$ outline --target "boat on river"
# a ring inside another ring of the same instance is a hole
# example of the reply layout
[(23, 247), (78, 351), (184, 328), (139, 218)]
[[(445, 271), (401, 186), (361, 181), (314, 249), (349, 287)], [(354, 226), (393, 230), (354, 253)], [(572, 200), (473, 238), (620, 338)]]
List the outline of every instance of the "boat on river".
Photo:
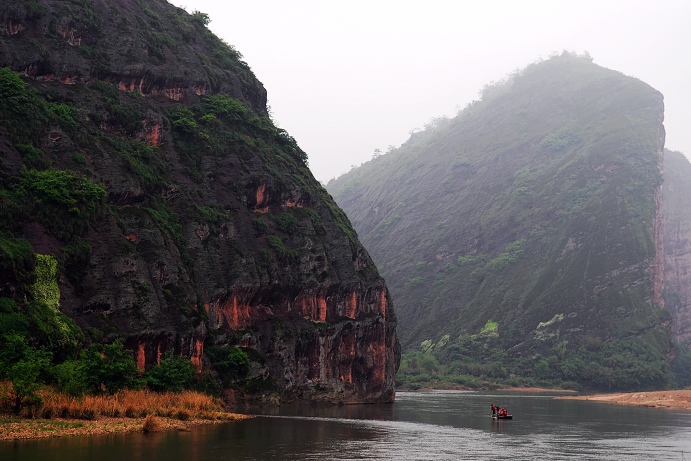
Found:
[(501, 420), (508, 419), (510, 420), (514, 417), (511, 415), (492, 415), (492, 418), (496, 420)]

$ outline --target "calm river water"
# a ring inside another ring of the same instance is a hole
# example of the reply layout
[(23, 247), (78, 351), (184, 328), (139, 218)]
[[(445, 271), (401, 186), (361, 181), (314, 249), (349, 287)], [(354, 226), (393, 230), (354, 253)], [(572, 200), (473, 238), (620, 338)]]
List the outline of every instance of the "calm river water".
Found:
[[(629, 407), (582, 401), (554, 400), (553, 396), (502, 392), (437, 392), (398, 393), (396, 404), (334, 407), (283, 407), (254, 411), (261, 416), (241, 422), (198, 427), (189, 432), (174, 432), (151, 434), (128, 434), (34, 441), (0, 442), (0, 460), (138, 461), (177, 460), (202, 461), (247, 460), (478, 460), (505, 457), (512, 459), (673, 460), (691, 461), (691, 412), (660, 409)], [(494, 421), (488, 416), (491, 403), (507, 407), (514, 416), (512, 421)]]

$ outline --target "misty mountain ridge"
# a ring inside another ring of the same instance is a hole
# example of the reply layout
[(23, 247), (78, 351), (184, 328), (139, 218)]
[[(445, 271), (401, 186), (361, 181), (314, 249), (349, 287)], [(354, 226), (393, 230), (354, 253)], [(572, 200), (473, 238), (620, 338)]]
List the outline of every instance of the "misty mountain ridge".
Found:
[(399, 335), (409, 358), (402, 365), (399, 382), (433, 382), (443, 375), (447, 385), (480, 385), (484, 380), (503, 384), (546, 383), (601, 389), (641, 389), (673, 385), (670, 358), (682, 350), (674, 347), (673, 316), (665, 309), (664, 270), (662, 175), (664, 138), (662, 95), (642, 81), (593, 64), (589, 56), (566, 53), (530, 65), (502, 83), (486, 87), (482, 100), (472, 103), (451, 120), (439, 119), (399, 147), (330, 182), (327, 186), (352, 223), (388, 283), (399, 311)]

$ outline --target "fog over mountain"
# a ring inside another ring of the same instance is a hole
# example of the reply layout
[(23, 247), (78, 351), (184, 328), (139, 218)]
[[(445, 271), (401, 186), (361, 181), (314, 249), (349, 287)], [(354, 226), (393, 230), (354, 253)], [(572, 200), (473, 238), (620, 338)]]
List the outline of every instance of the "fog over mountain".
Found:
[(663, 95), (644, 82), (592, 63), (589, 56), (565, 54), (528, 66), (503, 83), (485, 88), (481, 99), (452, 119), (439, 119), (424, 131), (413, 134), (405, 144), (328, 183), (327, 188), (348, 216), (388, 284), (399, 316), (399, 334), (405, 355), (396, 381), (414, 386), (474, 386), (558, 385), (606, 390), (660, 388), (686, 385), (688, 352), (690, 319), (688, 261), (689, 219), (684, 210), (688, 165), (670, 154), (674, 176), (665, 176)]
[(269, 103), (280, 126), (290, 132), (310, 157), (310, 167), (318, 180), (326, 182), (371, 158), (375, 147), (385, 152), (389, 145), (398, 146), (407, 139), (411, 130), (422, 127), (432, 118), (444, 114), (451, 116), (477, 97), (482, 87), (533, 61), (564, 49), (590, 53), (595, 63), (645, 81), (664, 95), (667, 147), (691, 154), (691, 117), (687, 108), (691, 106), (691, 62), (683, 57), (691, 55), (691, 3), (683, 1), (655, 1), (511, 2), (507, 1), (461, 2), (447, 0), (427, 1), (326, 2), (308, 1), (284, 2), (272, 0), (232, 3), (203, 0), (174, 0), (177, 5), (207, 13), (211, 17), (210, 29), (241, 51), (261, 82), (268, 88)]

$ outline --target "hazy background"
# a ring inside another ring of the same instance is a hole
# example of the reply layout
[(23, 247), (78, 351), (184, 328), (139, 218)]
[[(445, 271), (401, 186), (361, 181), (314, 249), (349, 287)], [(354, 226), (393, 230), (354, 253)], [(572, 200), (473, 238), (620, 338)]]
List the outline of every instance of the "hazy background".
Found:
[(291, 0), (258, 0), (229, 2), (214, 0), (173, 0), (175, 5), (209, 14), (211, 21), (208, 28), (238, 50), (265, 86), (275, 122), (290, 133), (308, 154), (311, 171), (323, 183), (370, 159), (376, 147), (385, 152), (390, 145), (398, 147), (414, 128), (422, 128), (432, 117), (451, 116), (475, 98), (483, 86), (552, 53), (564, 50), (589, 53), (597, 64), (639, 78), (665, 94), (666, 147), (691, 154), (691, 1), (674, 0), (526, 1), (460, 1), (444, 0), (404, 1), (351, 0), (346, 2)]

